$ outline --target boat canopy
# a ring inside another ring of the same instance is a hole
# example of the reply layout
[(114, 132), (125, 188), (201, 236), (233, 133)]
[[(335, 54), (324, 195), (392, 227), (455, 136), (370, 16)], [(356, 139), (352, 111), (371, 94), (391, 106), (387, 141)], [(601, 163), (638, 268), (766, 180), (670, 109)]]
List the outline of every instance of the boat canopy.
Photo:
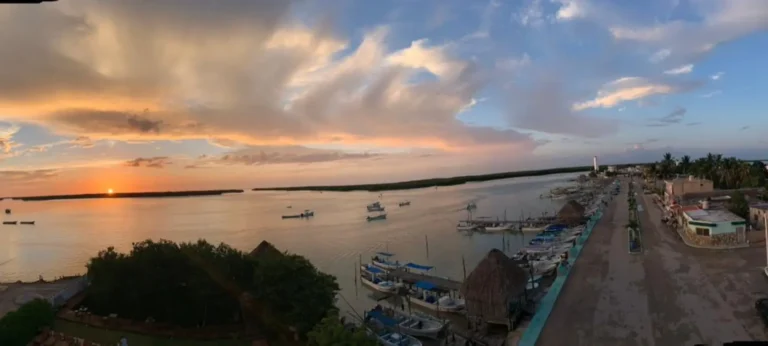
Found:
[(394, 254), (386, 252), (377, 252), (376, 254), (381, 256), (388, 257), (394, 256)]
[(561, 224), (553, 224), (548, 226), (544, 229), (547, 231), (556, 231), (563, 230), (567, 228), (567, 225)]
[(430, 270), (435, 267), (432, 266), (429, 266), (421, 265), (413, 263), (407, 263), (405, 266), (409, 268), (414, 269), (426, 271)]
[(397, 326), (398, 325), (398, 321), (386, 315), (381, 311), (377, 310), (373, 310), (368, 312), (368, 316), (374, 318), (386, 326), (391, 327)]
[(415, 284), (416, 287), (426, 290), (431, 290), (436, 288), (437, 286), (434, 284), (429, 282), (421, 281), (420, 281)]
[(365, 269), (365, 270), (374, 274), (377, 274), (384, 273), (384, 270), (381, 269), (374, 266), (368, 265), (367, 265)]

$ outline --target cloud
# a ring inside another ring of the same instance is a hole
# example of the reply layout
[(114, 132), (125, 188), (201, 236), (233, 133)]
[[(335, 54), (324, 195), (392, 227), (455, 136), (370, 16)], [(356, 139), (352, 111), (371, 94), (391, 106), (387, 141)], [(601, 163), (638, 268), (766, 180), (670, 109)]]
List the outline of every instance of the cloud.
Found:
[(742, 131), (747, 130), (751, 128), (751, 126), (747, 125), (748, 126), (744, 126), (739, 129)]
[(658, 63), (663, 61), (671, 55), (671, 50), (669, 49), (662, 49), (660, 50), (659, 50), (655, 53), (649, 58), (649, 61), (653, 63)]
[[(0, 57), (4, 74), (0, 84), (0, 111), (11, 119), (43, 125), (60, 135), (98, 140), (142, 141), (225, 138), (246, 145), (272, 145), (325, 144), (339, 138), (346, 143), (408, 148), (417, 147), (458, 150), (502, 145), (531, 151), (537, 144), (530, 136), (513, 131), (466, 125), (455, 117), (488, 84), (489, 74), (482, 66), (453, 56), (453, 44), (432, 45), (428, 40), (414, 40), (409, 47), (392, 51), (387, 45), (387, 27), (367, 31), (360, 45), (352, 45), (323, 22), (307, 27), (287, 18), (295, 1), (204, 0), (135, 2), (83, 0), (34, 9), (24, 6), (4, 6), (0, 13), (6, 20), (0, 21), (0, 44), (9, 51)], [(490, 17), (499, 3), (491, 1), (483, 17)], [(426, 71), (436, 78), (416, 78)], [(29, 23), (44, 23), (27, 30)], [(487, 32), (490, 20), (480, 28)]]
[(89, 137), (84, 136), (80, 136), (68, 142), (74, 147), (83, 148), (90, 148), (94, 147), (94, 143), (93, 142)]
[(711, 79), (714, 80), (718, 80), (726, 73), (722, 72), (718, 72), (710, 76)]
[(250, 147), (232, 152), (216, 157), (207, 157), (196, 160), (196, 167), (207, 165), (247, 165), (292, 164), (306, 164), (348, 160), (369, 159), (382, 156), (384, 154), (367, 152), (361, 153), (351, 153), (334, 150), (315, 149), (297, 146), (285, 146), (283, 147)]
[(674, 75), (687, 74), (692, 72), (693, 70), (694, 65), (692, 64), (688, 64), (679, 67), (664, 71), (664, 73), (670, 75)]
[(21, 129), (18, 125), (7, 123), (0, 122), (0, 154), (10, 154), (14, 147), (18, 147), (17, 143), (13, 141), (13, 136)]
[(497, 60), (496, 64), (496, 68), (508, 72), (514, 72), (531, 64), (531, 60), (530, 56), (525, 52), (521, 57), (515, 58), (509, 58), (505, 59)]
[(695, 20), (674, 20), (656, 23), (649, 26), (629, 26), (620, 22), (614, 23), (609, 30), (616, 40), (632, 41), (659, 47), (675, 47), (675, 53), (683, 60), (695, 59), (711, 51), (716, 46), (736, 39), (754, 32), (768, 29), (768, 2), (761, 0), (744, 0), (738, 1), (716, 0), (698, 0), (687, 2), (694, 14)]
[(617, 132), (619, 123), (616, 119), (600, 118), (585, 114), (574, 112), (571, 106), (572, 100), (568, 97), (562, 80), (555, 74), (545, 74), (535, 78), (535, 84), (514, 91), (515, 97), (508, 98), (508, 120), (512, 126), (541, 132), (557, 134), (574, 135), (586, 137), (597, 137)]
[(542, 0), (532, 0), (528, 5), (523, 8), (520, 12), (513, 14), (513, 19), (520, 23), (523, 26), (538, 27), (542, 25), (546, 22), (545, 19), (544, 11), (542, 7)]
[(123, 166), (130, 167), (138, 167), (159, 168), (163, 168), (168, 165), (171, 165), (172, 163), (168, 157), (152, 157), (148, 158), (138, 158), (124, 162)]
[(581, 0), (555, 0), (552, 2), (558, 2), (562, 5), (558, 10), (555, 16), (556, 16), (557, 20), (564, 21), (572, 20), (587, 17), (588, 13), (590, 9), (590, 5), (587, 1)]
[(44, 180), (56, 177), (60, 171), (56, 169), (43, 169), (41, 170), (12, 170), (0, 171), (0, 179), (7, 182), (32, 182), (37, 181)]
[(700, 97), (705, 98), (709, 98), (722, 94), (722, 91), (720, 90), (716, 90), (714, 91), (700, 95)]
[(687, 112), (687, 111), (684, 107), (679, 107), (674, 110), (665, 116), (657, 119), (653, 119), (653, 123), (646, 125), (652, 127), (662, 127), (680, 123), (683, 119)]
[(652, 96), (664, 94), (672, 94), (684, 92), (700, 87), (704, 83), (695, 81), (676, 81), (652, 80), (640, 77), (624, 77), (605, 84), (598, 90), (597, 95), (594, 99), (574, 104), (572, 107), (575, 111), (579, 111), (590, 108), (611, 108), (627, 101), (639, 101)]
[(689, 122), (691, 123), (687, 123), (686, 126), (697, 126), (702, 124), (702, 122)]

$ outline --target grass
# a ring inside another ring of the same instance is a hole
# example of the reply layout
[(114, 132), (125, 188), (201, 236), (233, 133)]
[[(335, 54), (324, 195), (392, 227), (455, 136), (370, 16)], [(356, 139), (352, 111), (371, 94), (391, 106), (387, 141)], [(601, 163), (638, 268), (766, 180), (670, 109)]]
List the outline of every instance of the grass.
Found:
[(99, 343), (103, 345), (114, 345), (118, 343), (121, 337), (125, 337), (130, 345), (153, 346), (247, 346), (251, 344), (247, 341), (233, 340), (201, 341), (187, 340), (168, 339), (157, 337), (103, 329), (92, 327), (85, 325), (56, 319), (53, 330), (72, 336), (82, 338), (89, 341)]

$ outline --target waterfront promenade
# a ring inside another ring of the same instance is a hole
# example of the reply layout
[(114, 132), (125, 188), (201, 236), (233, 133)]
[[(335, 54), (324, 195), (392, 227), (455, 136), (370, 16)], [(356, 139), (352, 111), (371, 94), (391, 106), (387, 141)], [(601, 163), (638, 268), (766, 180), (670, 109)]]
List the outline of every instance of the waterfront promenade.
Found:
[(768, 281), (762, 274), (765, 258), (765, 249), (753, 248), (714, 253), (685, 246), (674, 232), (661, 225), (659, 212), (646, 196), (638, 195), (638, 203), (642, 208), (639, 214), (643, 232), (644, 254), (629, 255), (626, 225), (628, 221), (627, 180), (622, 182), (622, 193), (611, 203), (590, 237), (576, 262), (536, 345), (692, 345), (697, 343), (716, 344), (738, 340), (766, 340), (766, 335), (762, 323), (754, 311), (753, 304), (756, 299), (768, 294)]

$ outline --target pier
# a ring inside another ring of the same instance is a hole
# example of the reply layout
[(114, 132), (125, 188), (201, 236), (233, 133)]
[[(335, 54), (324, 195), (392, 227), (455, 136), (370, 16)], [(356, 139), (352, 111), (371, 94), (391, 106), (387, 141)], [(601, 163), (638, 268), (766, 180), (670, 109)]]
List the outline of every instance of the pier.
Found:
[(415, 273), (406, 271), (403, 269), (397, 269), (390, 272), (391, 276), (411, 284), (422, 281), (430, 283), (441, 289), (458, 291), (461, 287), (461, 282), (450, 279)]

